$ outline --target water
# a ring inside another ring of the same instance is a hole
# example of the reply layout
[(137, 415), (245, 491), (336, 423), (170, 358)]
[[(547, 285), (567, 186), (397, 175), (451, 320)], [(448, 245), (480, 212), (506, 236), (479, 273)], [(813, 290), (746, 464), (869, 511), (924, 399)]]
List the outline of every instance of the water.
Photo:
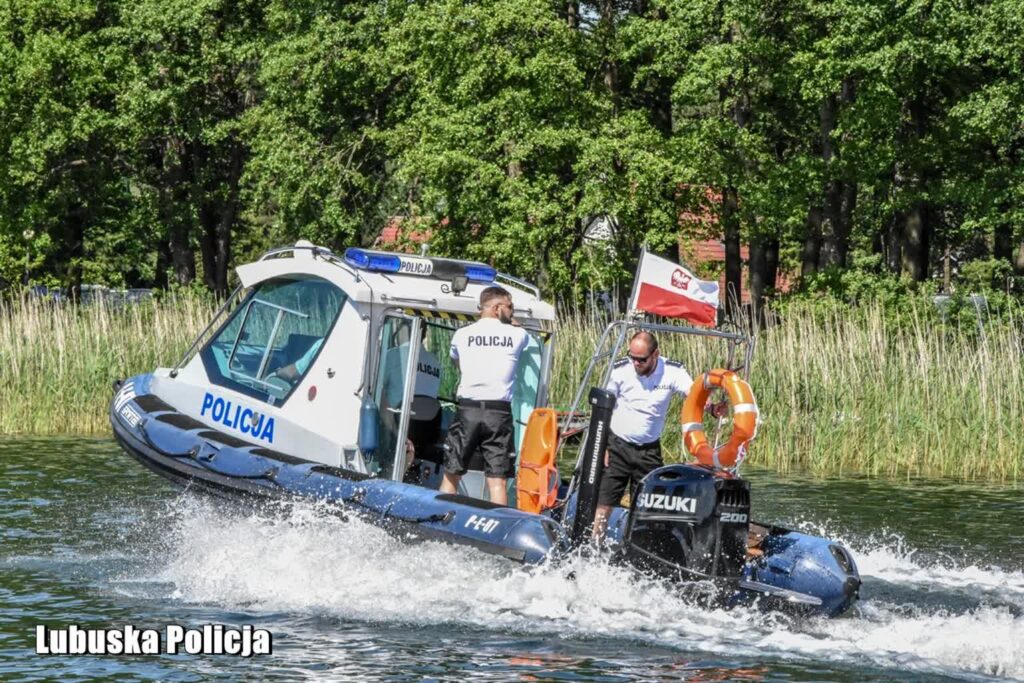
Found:
[[(471, 550), (432, 544), (409, 547), (358, 520), (345, 520), (311, 504), (284, 510), (252, 510), (181, 492), (126, 457), (108, 440), (6, 439), (0, 447), (0, 680), (123, 678), (186, 681), (256, 677), (272, 680), (509, 680), (672, 680), (902, 681), (1024, 679), (1024, 504), (1019, 489), (922, 481), (816, 480), (748, 470), (754, 489), (755, 516), (840, 538), (853, 550), (865, 580), (862, 602), (852, 615), (836, 620), (791, 618), (754, 611), (707, 611), (683, 603), (666, 588), (593, 561), (560, 568), (525, 569)], [(36, 656), (35, 625), (105, 627), (129, 624), (145, 628), (212, 623), (270, 629), (274, 654), (246, 659), (225, 655), (101, 656)]]

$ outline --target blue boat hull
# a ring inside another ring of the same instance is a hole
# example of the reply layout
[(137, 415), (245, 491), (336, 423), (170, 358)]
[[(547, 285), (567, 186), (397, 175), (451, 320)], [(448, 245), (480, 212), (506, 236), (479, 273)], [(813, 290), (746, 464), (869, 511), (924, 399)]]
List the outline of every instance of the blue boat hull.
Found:
[[(435, 540), (469, 546), (525, 564), (539, 564), (569, 552), (568, 539), (560, 520), (545, 514), (535, 514), (469, 497), (447, 494), (411, 484), (368, 477), (360, 473), (309, 461), (244, 442), (231, 435), (223, 434), (174, 409), (149, 391), (151, 375), (141, 375), (130, 379), (133, 391), (116, 396), (109, 411), (113, 432), (123, 449), (149, 469), (173, 481), (220, 496), (243, 496), (258, 500), (300, 498), (326, 501), (410, 540)], [(821, 605), (798, 605), (801, 611), (832, 616), (843, 613), (857, 600), (860, 579), (849, 553), (829, 540), (772, 527), (761, 545), (764, 555), (745, 564), (744, 580), (813, 596), (821, 600)], [(768, 599), (762, 591), (737, 588), (728, 595), (728, 604), (749, 604), (759, 599), (764, 606), (794, 608), (794, 603), (777, 597)], [(609, 525), (610, 540), (620, 541), (628, 511), (617, 509)], [(564, 507), (571, 515), (574, 500)]]

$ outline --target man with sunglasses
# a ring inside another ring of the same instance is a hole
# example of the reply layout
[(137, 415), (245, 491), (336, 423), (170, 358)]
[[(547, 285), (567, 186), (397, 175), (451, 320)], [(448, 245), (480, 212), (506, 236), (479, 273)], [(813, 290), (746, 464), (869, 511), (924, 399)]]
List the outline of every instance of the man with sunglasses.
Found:
[(657, 339), (650, 332), (640, 331), (632, 336), (627, 357), (616, 362), (606, 388), (616, 396), (616, 402), (610, 422), (610, 431), (605, 460), (606, 469), (601, 480), (593, 532), (595, 542), (603, 540), (608, 517), (613, 507), (619, 504), (628, 486), (632, 493), (641, 480), (651, 471), (663, 465), (660, 441), (670, 401), (675, 393), (685, 397), (693, 383), (693, 379), (680, 363), (661, 359)]
[(462, 374), (457, 390), (458, 410), (445, 440), (444, 477), (439, 490), (443, 493), (454, 493), (474, 454), (479, 452), (486, 464), (485, 475), (491, 502), (507, 505), (507, 479), (514, 474), (514, 431), (511, 407), (514, 380), (519, 360), (530, 341), (528, 332), (513, 324), (513, 307), (511, 294), (501, 286), (491, 286), (482, 290), (479, 302), (480, 320), (456, 331), (453, 335), (450, 356)]

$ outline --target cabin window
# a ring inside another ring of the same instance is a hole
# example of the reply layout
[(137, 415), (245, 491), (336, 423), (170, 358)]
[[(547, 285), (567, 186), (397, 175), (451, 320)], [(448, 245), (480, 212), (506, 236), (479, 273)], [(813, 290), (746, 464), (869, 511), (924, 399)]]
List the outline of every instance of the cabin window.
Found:
[(326, 280), (309, 276), (274, 278), (257, 285), (201, 353), (205, 368), (213, 383), (233, 389), (274, 405), (284, 402), (312, 366), (346, 299), (345, 293)]

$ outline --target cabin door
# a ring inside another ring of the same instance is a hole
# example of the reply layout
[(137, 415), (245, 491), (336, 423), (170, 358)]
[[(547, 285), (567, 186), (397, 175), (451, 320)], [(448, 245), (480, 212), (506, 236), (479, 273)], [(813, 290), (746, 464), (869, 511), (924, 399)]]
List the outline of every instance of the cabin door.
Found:
[(415, 371), (420, 345), (410, 341), (420, 339), (420, 318), (395, 313), (384, 316), (381, 330), (378, 362), (374, 395), (380, 418), (379, 444), (370, 469), (380, 477), (399, 480), (403, 478), (408, 461), (406, 456), (409, 413), (407, 407), (411, 404)]

